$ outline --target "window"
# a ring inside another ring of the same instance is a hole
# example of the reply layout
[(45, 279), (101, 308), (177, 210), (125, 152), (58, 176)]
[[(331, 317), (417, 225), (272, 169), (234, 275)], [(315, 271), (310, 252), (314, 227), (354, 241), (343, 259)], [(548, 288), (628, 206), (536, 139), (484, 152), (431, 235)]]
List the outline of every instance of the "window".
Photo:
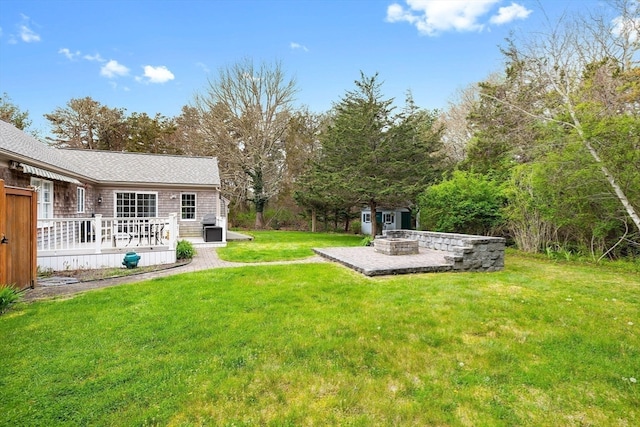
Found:
[(119, 218), (150, 217), (157, 217), (157, 194), (153, 193), (132, 193), (116, 193), (116, 203), (115, 208), (116, 212), (115, 216)]
[(195, 220), (196, 216), (196, 193), (182, 193), (181, 196), (181, 220)]
[(37, 178), (32, 177), (30, 184), (38, 189), (37, 193), (38, 197), (37, 206), (37, 215), (39, 219), (46, 219), (53, 218), (53, 182)]
[(384, 216), (384, 223), (387, 224), (391, 224), (395, 223), (395, 214), (393, 213), (385, 213)]
[(370, 223), (371, 221), (371, 214), (369, 213), (363, 213), (362, 216), (362, 222), (366, 223)]
[(137, 193), (136, 196), (136, 213), (138, 217), (157, 217), (156, 194), (144, 193)]
[(85, 188), (79, 187), (77, 189), (77, 212), (80, 213), (84, 213), (85, 211)]

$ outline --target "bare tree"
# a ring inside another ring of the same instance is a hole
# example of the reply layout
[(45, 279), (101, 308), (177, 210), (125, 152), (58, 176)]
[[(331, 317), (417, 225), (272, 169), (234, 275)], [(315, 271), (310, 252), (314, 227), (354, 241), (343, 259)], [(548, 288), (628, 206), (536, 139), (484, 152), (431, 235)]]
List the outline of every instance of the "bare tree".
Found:
[(286, 157), (285, 168), (283, 179), (283, 188), (290, 190), (297, 178), (301, 176), (306, 170), (310, 161), (316, 159), (321, 147), (319, 137), (321, 133), (328, 125), (329, 119), (328, 115), (312, 113), (308, 109), (304, 108), (292, 114), (290, 125), (285, 140), (285, 153)]
[[(448, 108), (440, 114), (438, 121), (444, 127), (443, 138), (444, 151), (447, 157), (454, 162), (460, 162), (464, 160), (466, 156), (467, 145), (473, 137), (474, 131), (473, 124), (469, 121), (469, 117), (480, 98), (480, 88), (476, 82), (456, 91), (455, 95), (448, 103)], [(497, 82), (499, 78), (497, 74), (492, 74), (486, 80), (486, 82)]]
[(264, 63), (258, 67), (248, 58), (229, 67), (221, 69), (216, 80), (210, 81), (205, 93), (196, 96), (195, 104), (202, 116), (204, 131), (215, 155), (219, 157), (222, 171), (222, 179), (232, 183), (237, 191), (246, 192), (245, 197), (254, 204), (256, 212), (255, 228), (261, 228), (265, 225), (263, 215), (266, 204), (279, 190), (285, 164), (285, 137), (290, 123), (291, 107), (296, 90), (295, 80), (286, 78), (280, 62), (272, 66)]

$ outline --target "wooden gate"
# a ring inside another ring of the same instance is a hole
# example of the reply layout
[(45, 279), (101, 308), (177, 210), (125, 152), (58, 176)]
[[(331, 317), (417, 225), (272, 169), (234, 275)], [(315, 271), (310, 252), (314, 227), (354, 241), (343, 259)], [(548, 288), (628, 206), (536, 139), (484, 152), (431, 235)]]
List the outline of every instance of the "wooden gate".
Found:
[(0, 284), (14, 285), (21, 290), (31, 287), (36, 285), (37, 266), (36, 242), (37, 234), (37, 195), (35, 190), (29, 189), (4, 186), (4, 181), (0, 179)]

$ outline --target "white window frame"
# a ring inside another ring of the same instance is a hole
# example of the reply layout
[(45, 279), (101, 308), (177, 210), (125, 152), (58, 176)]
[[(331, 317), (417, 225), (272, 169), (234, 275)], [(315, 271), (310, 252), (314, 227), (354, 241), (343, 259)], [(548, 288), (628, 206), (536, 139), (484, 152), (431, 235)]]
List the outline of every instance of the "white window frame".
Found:
[[(115, 218), (150, 218), (158, 216), (158, 192), (140, 191), (114, 191), (114, 205), (113, 210)], [(134, 194), (135, 206), (134, 204), (135, 211), (132, 216), (118, 216), (118, 194)], [(154, 195), (155, 199), (155, 204), (154, 209), (156, 214), (152, 216), (139, 216), (138, 195)]]
[(383, 222), (386, 224), (395, 224), (395, 213), (384, 213), (383, 218)]
[[(181, 221), (195, 221), (197, 217), (197, 193), (193, 192), (185, 192), (180, 194), (180, 215)], [(193, 196), (193, 206), (185, 206), (183, 196)], [(193, 209), (193, 218), (185, 218), (185, 208)]]
[(371, 213), (366, 212), (368, 213), (362, 213), (362, 222), (365, 223), (370, 223), (371, 221)]
[(85, 199), (86, 191), (84, 187), (77, 187), (77, 213), (85, 213)]
[[(37, 215), (38, 219), (52, 219), (54, 216), (53, 207), (54, 209), (54, 182), (39, 178), (31, 177), (30, 185), (37, 188)], [(47, 226), (50, 224), (42, 221), (38, 221), (38, 227)], [(49, 199), (47, 202), (47, 194)]]

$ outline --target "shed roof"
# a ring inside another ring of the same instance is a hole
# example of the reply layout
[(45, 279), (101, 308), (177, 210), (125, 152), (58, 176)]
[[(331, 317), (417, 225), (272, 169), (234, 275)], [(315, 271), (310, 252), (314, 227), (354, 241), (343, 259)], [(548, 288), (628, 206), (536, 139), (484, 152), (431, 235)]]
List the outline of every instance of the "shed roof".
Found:
[(119, 152), (92, 150), (64, 149), (55, 148), (41, 142), (30, 135), (3, 121), (0, 121), (0, 152), (25, 163), (32, 161), (39, 167), (43, 167), (99, 183), (180, 185), (187, 186), (220, 186), (220, 181), (217, 157), (202, 157)]

